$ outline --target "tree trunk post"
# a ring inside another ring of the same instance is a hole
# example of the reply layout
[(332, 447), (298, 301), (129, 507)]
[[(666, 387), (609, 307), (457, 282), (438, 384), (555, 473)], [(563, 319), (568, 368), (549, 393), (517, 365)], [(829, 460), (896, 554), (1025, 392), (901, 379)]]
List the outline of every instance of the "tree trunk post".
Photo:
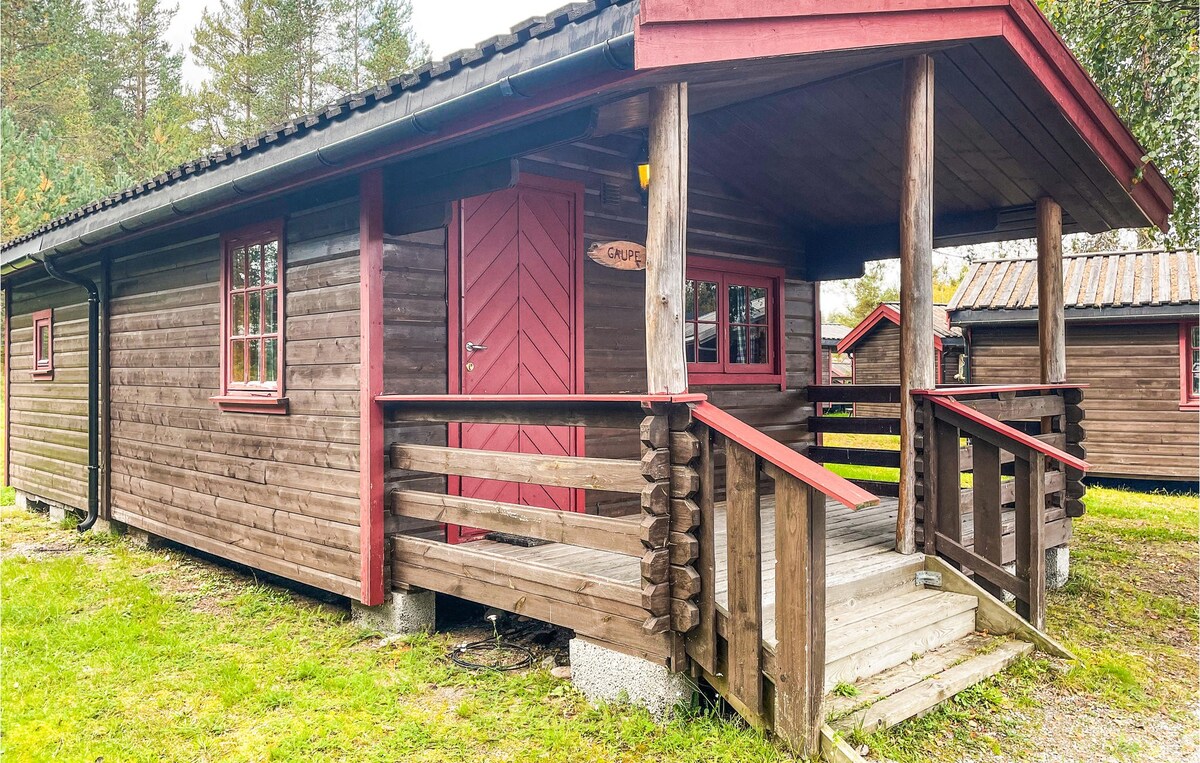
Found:
[[(933, 338), (932, 260), (933, 234), (932, 224), (933, 188), (934, 71), (932, 57), (922, 54), (905, 61), (903, 109), (905, 127), (900, 216), (901, 323), (900, 482), (895, 548), (902, 553), (915, 553), (916, 477), (916, 424), (917, 406), (911, 391), (936, 387), (936, 366)], [(926, 430), (926, 449), (931, 446), (932, 428)]]
[(648, 393), (685, 393), (688, 385), (684, 350), (683, 317), (687, 218), (688, 128), (687, 82), (656, 86), (650, 94), (649, 139), (650, 177), (648, 201), (647, 258), (645, 300)]
[(1041, 382), (1047, 384), (1065, 382), (1067, 373), (1066, 362), (1064, 297), (1062, 247), (1062, 209), (1051, 197), (1038, 198), (1036, 207), (1037, 237), (1038, 324)]

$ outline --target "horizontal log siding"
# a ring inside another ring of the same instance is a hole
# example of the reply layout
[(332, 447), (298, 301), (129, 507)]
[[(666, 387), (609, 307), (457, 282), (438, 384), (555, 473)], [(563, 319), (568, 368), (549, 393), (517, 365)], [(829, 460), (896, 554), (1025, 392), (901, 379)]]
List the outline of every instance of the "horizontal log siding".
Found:
[[(694, 164), (689, 170), (688, 254), (784, 266), (789, 276), (785, 283), (787, 393), (776, 385), (692, 386), (693, 391), (707, 392), (714, 403), (793, 447), (802, 448), (812, 443), (806, 420), (812, 412), (802, 389), (813, 381), (815, 359), (812, 284), (799, 279), (804, 267), (803, 252), (774, 218), (730, 192), (717, 179)], [(644, 296), (645, 273), (608, 269), (584, 258), (584, 341), (585, 393), (643, 392), (646, 386)], [(630, 163), (637, 150), (636, 142), (619, 135), (554, 148), (521, 160), (520, 172), (582, 182), (585, 190), (584, 248), (596, 242), (618, 240), (646, 241), (646, 209), (633, 182)], [(586, 454), (607, 458), (637, 458), (641, 448), (637, 431), (590, 429), (586, 437)], [(587, 511), (613, 515), (633, 512), (638, 507), (625, 496), (588, 491)], [(613, 183), (620, 190), (618, 203), (602, 204), (602, 184)]]
[[(898, 325), (885, 320), (876, 325), (855, 347), (853, 364), (854, 384), (877, 384), (900, 385), (900, 330)], [(894, 418), (899, 417), (899, 406), (895, 404), (879, 404), (857, 403), (854, 407), (854, 416)]]
[[(49, 278), (43, 271), (39, 275), (11, 285), (10, 361), (7, 388), (10, 397), (9, 470), (10, 484), (27, 495), (82, 510), (87, 507), (87, 293), (83, 288)], [(49, 308), (53, 309), (53, 356), (55, 372), (53, 380), (33, 380), (34, 346), (32, 313)], [(100, 267), (77, 271), (69, 265), (65, 269), (92, 278), (103, 288)]]
[[(1090, 385), (1084, 395), (1087, 460), (1093, 465), (1093, 476), (1196, 480), (1196, 463), (1200, 455), (1200, 413), (1179, 410), (1180, 361), (1177, 323), (1149, 324), (1067, 325), (1067, 377), (1070, 382)], [(1022, 383), (1038, 378), (1038, 351), (1036, 326), (982, 327), (971, 328), (970, 382), (980, 384)]]
[(359, 595), (358, 484), (358, 315), (357, 204), (349, 202), (296, 214), (287, 219), (285, 357), (288, 416), (220, 412), (208, 397), (219, 393), (219, 241), (216, 236), (153, 252), (116, 256), (112, 263), (111, 339), (112, 499), (113, 518), (215, 555), (343, 595)]
[[(448, 392), (447, 299), (447, 265), (446, 228), (385, 238), (384, 254), (384, 393), (389, 394), (444, 394)], [(385, 424), (385, 442), (443, 446), (447, 444), (447, 425), (422, 423)], [(419, 474), (390, 468), (390, 459), (385, 462), (385, 496), (394, 488), (446, 492), (446, 477)], [(393, 519), (396, 529), (407, 532), (436, 531), (440, 525), (421, 520)]]

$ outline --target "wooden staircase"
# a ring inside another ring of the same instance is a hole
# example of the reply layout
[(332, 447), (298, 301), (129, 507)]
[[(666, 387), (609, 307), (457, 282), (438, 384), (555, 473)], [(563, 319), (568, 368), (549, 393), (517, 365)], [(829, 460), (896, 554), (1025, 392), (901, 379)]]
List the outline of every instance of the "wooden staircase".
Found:
[(981, 600), (975, 595), (917, 584), (917, 573), (925, 570), (927, 562), (923, 556), (900, 557), (905, 563), (898, 563), (885, 574), (876, 574), (862, 581), (862, 589), (846, 583), (839, 592), (832, 589), (827, 614), (827, 640), (825, 673), (826, 715), (833, 728), (845, 734), (858, 728), (869, 732), (889, 728), (904, 720), (925, 713), (961, 691), (997, 673), (1034, 648), (1030, 641), (978, 632), (977, 619)]

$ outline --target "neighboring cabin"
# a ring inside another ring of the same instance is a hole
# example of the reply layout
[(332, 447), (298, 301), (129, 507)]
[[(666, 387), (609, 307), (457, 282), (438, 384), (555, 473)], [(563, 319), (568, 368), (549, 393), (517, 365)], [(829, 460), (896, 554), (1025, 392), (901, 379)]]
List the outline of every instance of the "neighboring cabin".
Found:
[[(836, 346), (836, 352), (852, 355), (852, 383), (857, 385), (900, 384), (900, 324), (901, 316), (898, 303), (882, 303), (846, 335)], [(964, 342), (958, 329), (951, 328), (945, 305), (935, 305), (933, 309), (933, 334), (931, 340), (934, 345), (937, 364), (937, 383), (942, 384), (953, 383), (960, 380), (960, 362), (964, 349)], [(859, 416), (895, 418), (898, 414), (898, 406), (894, 404), (868, 404), (860, 403), (855, 405), (855, 415)]]
[[(1200, 399), (1198, 313), (1197, 253), (1193, 251), (1141, 251), (1066, 255), (1063, 270), (1067, 341), (1067, 381), (1089, 385), (1084, 392), (1088, 459), (1098, 477), (1196, 482), (1200, 442)], [(973, 384), (1003, 384), (1034, 378), (1038, 367), (1037, 290), (1034, 259), (1000, 259), (974, 263), (948, 306), (952, 323), (962, 329), (968, 348), (967, 381)]]

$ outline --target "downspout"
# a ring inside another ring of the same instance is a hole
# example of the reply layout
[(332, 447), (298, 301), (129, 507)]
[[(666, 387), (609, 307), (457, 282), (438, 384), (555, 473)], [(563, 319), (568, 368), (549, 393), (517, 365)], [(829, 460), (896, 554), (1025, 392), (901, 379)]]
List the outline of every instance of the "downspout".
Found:
[(88, 465), (88, 499), (87, 514), (77, 527), (78, 531), (84, 532), (92, 528), (99, 516), (99, 375), (99, 327), (100, 295), (97, 285), (91, 279), (59, 270), (50, 257), (43, 259), (44, 270), (53, 278), (82, 287), (88, 291)]

